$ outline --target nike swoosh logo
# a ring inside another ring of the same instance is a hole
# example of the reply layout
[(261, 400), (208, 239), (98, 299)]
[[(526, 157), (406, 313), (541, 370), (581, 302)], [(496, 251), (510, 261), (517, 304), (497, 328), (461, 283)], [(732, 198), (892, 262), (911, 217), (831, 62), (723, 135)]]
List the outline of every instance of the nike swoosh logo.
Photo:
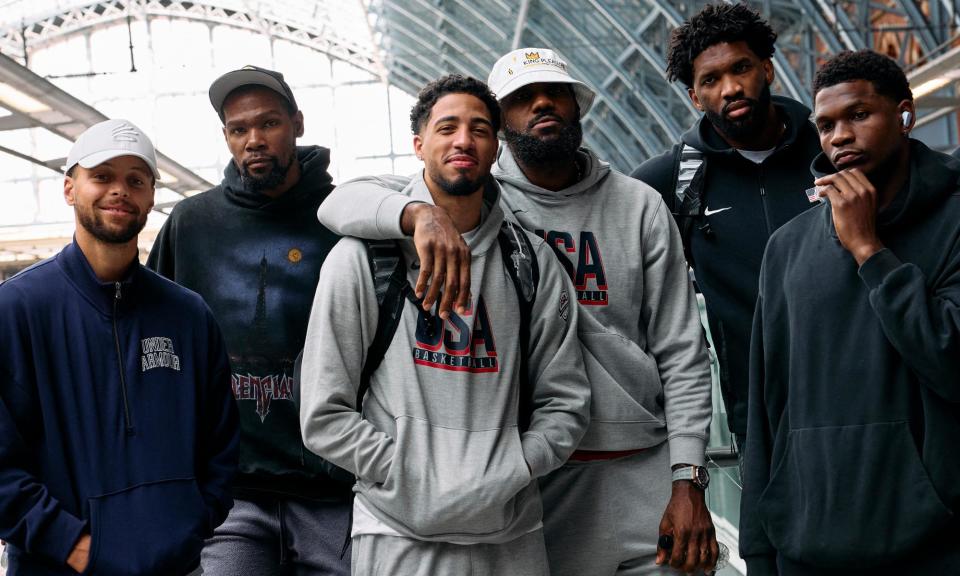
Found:
[(726, 207), (721, 209), (711, 210), (708, 208), (705, 209), (704, 214), (705, 216), (709, 216), (728, 210), (732, 209), (732, 207)]

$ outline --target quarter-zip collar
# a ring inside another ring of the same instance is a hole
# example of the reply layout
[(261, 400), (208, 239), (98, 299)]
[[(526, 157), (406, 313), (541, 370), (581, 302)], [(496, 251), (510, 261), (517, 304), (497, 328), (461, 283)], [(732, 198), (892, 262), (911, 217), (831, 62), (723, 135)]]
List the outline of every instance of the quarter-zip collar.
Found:
[[(135, 258), (121, 282), (103, 282), (98, 279), (88, 261), (74, 238), (73, 242), (66, 247), (56, 257), (57, 263), (71, 285), (98, 311), (105, 316), (113, 317), (115, 308), (121, 314), (133, 305), (135, 292), (136, 279), (141, 274), (140, 265)], [(121, 297), (119, 302), (115, 302), (118, 284), (120, 285)]]

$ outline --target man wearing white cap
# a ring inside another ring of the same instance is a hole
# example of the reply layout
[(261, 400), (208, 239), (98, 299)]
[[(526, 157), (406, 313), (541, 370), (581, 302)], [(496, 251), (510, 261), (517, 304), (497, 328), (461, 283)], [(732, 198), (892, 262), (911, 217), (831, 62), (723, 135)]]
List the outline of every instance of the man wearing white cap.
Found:
[[(520, 224), (546, 239), (573, 280), (582, 310), (579, 333), (593, 393), (590, 428), (568, 464), (541, 481), (545, 531), (552, 575), (673, 574), (667, 563), (686, 572), (713, 567), (719, 553), (704, 493), (708, 478), (703, 465), (711, 413), (711, 376), (694, 293), (687, 274), (679, 235), (659, 195), (651, 187), (621, 174), (583, 147), (580, 120), (594, 102), (594, 91), (568, 74), (565, 63), (552, 49), (526, 48), (510, 52), (495, 63), (488, 82), (502, 104), (504, 141), (492, 172), (503, 188), (502, 203)], [(398, 187), (387, 179), (365, 179), (342, 184), (321, 207), (318, 217), (326, 226), (342, 234), (368, 238), (413, 236), (421, 257), (421, 273), (415, 289), (428, 309), (439, 297), (441, 315), (465, 306), (469, 293), (469, 259), (447, 214), (440, 208), (389, 192), (384, 186)], [(672, 555), (656, 548), (660, 533), (673, 535)]]
[(108, 120), (91, 127), (77, 139), (68, 156), (63, 196), (75, 212), (75, 240), (59, 254), (24, 271), (0, 285), (0, 536), (9, 546), (8, 576), (87, 574), (184, 575), (197, 567), (203, 542), (224, 519), (232, 503), (229, 486), (236, 468), (237, 416), (230, 392), (229, 365), (219, 329), (203, 299), (139, 265), (137, 239), (153, 206), (157, 169), (154, 149), (149, 139), (134, 125), (124, 120)]

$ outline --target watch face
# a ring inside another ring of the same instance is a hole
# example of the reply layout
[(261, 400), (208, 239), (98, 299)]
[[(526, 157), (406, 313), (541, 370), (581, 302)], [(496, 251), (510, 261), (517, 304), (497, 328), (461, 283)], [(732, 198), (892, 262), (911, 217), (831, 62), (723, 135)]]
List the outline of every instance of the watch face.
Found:
[(701, 488), (705, 489), (709, 483), (709, 475), (706, 468), (701, 466), (695, 468), (696, 482)]

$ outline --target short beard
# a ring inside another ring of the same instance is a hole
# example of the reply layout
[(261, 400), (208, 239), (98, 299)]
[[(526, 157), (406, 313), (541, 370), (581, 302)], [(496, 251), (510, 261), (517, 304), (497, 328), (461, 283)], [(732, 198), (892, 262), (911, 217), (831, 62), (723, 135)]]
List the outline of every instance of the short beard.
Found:
[(562, 127), (558, 134), (547, 137), (540, 137), (512, 129), (504, 124), (502, 129), (505, 139), (513, 155), (521, 165), (536, 166), (544, 166), (574, 158), (582, 142), (582, 126), (579, 119)]
[(490, 174), (486, 174), (476, 179), (471, 179), (462, 174), (454, 180), (449, 180), (445, 178), (440, 174), (435, 174), (431, 173), (430, 177), (448, 196), (459, 197), (469, 196), (479, 190), (488, 180)]
[(252, 175), (246, 167), (240, 168), (241, 180), (246, 191), (254, 193), (260, 193), (275, 189), (281, 185), (285, 181), (287, 174), (293, 163), (293, 156), (286, 166), (281, 166), (277, 157), (271, 157), (272, 165), (270, 171), (263, 175)]
[(94, 209), (88, 210), (75, 204), (75, 212), (79, 225), (95, 238), (100, 241), (109, 244), (125, 244), (136, 238), (145, 226), (148, 216), (144, 214), (138, 214), (136, 219), (124, 228), (117, 230), (111, 230), (105, 226), (102, 216)]
[(728, 139), (737, 142), (745, 142), (759, 136), (766, 126), (767, 115), (771, 101), (771, 94), (769, 82), (765, 84), (758, 99), (744, 99), (752, 104), (750, 111), (745, 117), (735, 120), (730, 120), (721, 112), (717, 113), (711, 110), (706, 110), (705, 115), (715, 129)]

